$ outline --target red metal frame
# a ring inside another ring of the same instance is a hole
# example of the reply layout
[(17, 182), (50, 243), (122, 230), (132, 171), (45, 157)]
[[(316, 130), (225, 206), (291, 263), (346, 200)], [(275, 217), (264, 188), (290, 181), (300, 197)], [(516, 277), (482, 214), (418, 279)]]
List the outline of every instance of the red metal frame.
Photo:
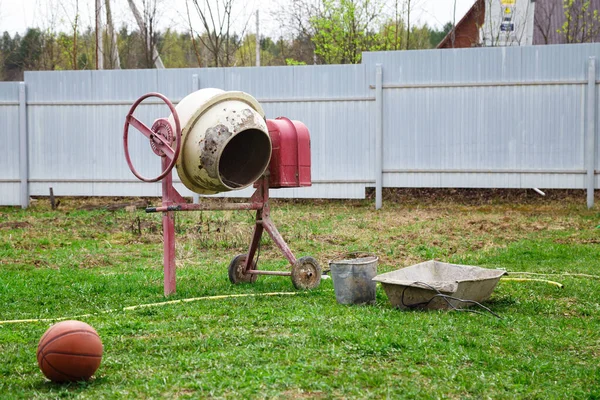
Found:
[[(263, 231), (267, 232), (293, 267), (298, 262), (270, 218), (269, 195), (269, 170), (253, 185), (256, 189), (248, 202), (240, 203), (227, 202), (218, 205), (198, 204), (189, 204), (177, 191), (173, 185), (172, 170), (180, 153), (181, 141), (181, 132), (179, 119), (174, 106), (166, 97), (158, 93), (149, 93), (139, 98), (132, 106), (126, 117), (123, 136), (125, 155), (129, 167), (136, 177), (143, 181), (150, 182), (155, 182), (162, 179), (162, 203), (160, 207), (150, 207), (145, 210), (149, 213), (162, 212), (163, 237), (164, 293), (166, 297), (176, 291), (176, 268), (174, 212), (179, 211), (218, 210), (256, 210), (256, 218), (254, 231), (245, 265), (242, 271), (244, 275), (269, 275), (292, 276), (292, 272), (278, 271), (261, 271), (249, 267), (256, 264), (255, 259)], [(128, 133), (130, 125), (137, 129), (149, 139), (154, 152), (161, 157), (162, 173), (154, 178), (147, 178), (139, 174), (132, 164), (129, 154), (128, 143)], [(176, 126), (173, 133), (171, 123), (166, 119), (157, 119), (150, 129), (133, 115), (138, 105), (147, 97), (157, 97), (163, 100), (170, 109)], [(173, 143), (177, 144), (173, 150)]]
[[(249, 268), (252, 264), (257, 265), (254, 261), (263, 231), (266, 231), (292, 266), (298, 261), (279, 232), (270, 217), (269, 196), (269, 174), (267, 173), (257, 181), (258, 186), (248, 202), (240, 203), (228, 202), (216, 205), (208, 204), (189, 204), (177, 191), (173, 185), (172, 174), (168, 173), (162, 182), (162, 205), (158, 207), (150, 207), (145, 210), (149, 213), (163, 212), (164, 282), (164, 295), (168, 296), (176, 291), (176, 271), (174, 217), (175, 211), (220, 210), (256, 210), (256, 218), (254, 231), (244, 269), (244, 274), (291, 276), (291, 272), (285, 271), (263, 271)], [(163, 170), (168, 167), (169, 160), (166, 156), (162, 156)]]

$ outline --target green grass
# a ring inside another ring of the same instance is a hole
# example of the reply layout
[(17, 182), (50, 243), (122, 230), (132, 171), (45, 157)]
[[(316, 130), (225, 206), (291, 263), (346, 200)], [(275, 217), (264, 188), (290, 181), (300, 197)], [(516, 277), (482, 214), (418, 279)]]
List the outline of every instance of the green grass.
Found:
[[(35, 354), (39, 338), (53, 322), (0, 324), (0, 398), (10, 398), (453, 398), (600, 399), (600, 279), (572, 274), (600, 275), (600, 212), (586, 209), (583, 197), (552, 200), (542, 199), (513, 204), (508, 201), (468, 201), (424, 198), (398, 203), (387, 202), (378, 213), (370, 202), (274, 202), (273, 219), (297, 257), (311, 254), (326, 268), (327, 261), (349, 251), (370, 251), (380, 256), (380, 273), (430, 259), (547, 275), (511, 275), (556, 280), (566, 285), (563, 289), (541, 282), (501, 281), (486, 305), (504, 318), (461, 312), (404, 312), (392, 308), (380, 287), (374, 306), (343, 306), (336, 303), (331, 280), (324, 280), (317, 290), (297, 293), (288, 277), (260, 277), (254, 285), (230, 285), (226, 266), (235, 255), (245, 252), (251, 234), (253, 215), (245, 212), (177, 213), (177, 293), (168, 300), (228, 294), (254, 294), (258, 296), (205, 300), (124, 311), (123, 307), (162, 301), (162, 252), (160, 216), (121, 211), (81, 210), (83, 202), (64, 198), (59, 209), (53, 212), (42, 199), (27, 210), (0, 207), (0, 320), (69, 317), (96, 312), (95, 316), (79, 317), (98, 331), (104, 344), (104, 359), (95, 377), (89, 382), (59, 385), (47, 381), (38, 369)], [(261, 269), (284, 270), (288, 266), (271, 241), (263, 238), (259, 263)], [(294, 296), (259, 296), (269, 292), (296, 292)], [(113, 199), (94, 200), (111, 204)]]

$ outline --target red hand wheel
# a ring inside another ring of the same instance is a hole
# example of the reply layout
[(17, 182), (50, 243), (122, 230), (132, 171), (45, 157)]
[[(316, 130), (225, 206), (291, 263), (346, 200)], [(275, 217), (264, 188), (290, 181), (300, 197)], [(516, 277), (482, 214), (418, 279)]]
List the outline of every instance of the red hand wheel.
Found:
[[(131, 107), (125, 121), (123, 137), (125, 156), (128, 165), (132, 173), (139, 179), (146, 182), (157, 182), (167, 176), (175, 165), (180, 151), (181, 143), (181, 131), (179, 118), (174, 106), (171, 101), (162, 94), (152, 92), (141, 96)], [(130, 124), (150, 140), (150, 144), (154, 153), (162, 157), (167, 157), (171, 161), (159, 176), (152, 178), (147, 178), (138, 173), (131, 161), (128, 146), (128, 134)], [(173, 133), (171, 125), (167, 119), (161, 118), (156, 120), (150, 129), (133, 115), (135, 110), (142, 101), (150, 97), (157, 97), (164, 101), (169, 108), (173, 116), (175, 123), (175, 137), (173, 137)], [(174, 140), (176, 144), (175, 149), (171, 148)]]

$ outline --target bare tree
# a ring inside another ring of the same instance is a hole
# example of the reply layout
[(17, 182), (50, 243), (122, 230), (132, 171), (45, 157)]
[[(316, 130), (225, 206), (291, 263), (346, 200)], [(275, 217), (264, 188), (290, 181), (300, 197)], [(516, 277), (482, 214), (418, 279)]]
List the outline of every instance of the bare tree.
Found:
[(322, 14), (322, 1), (318, 0), (291, 0), (288, 2), (282, 2), (279, 7), (272, 14), (279, 24), (286, 32), (295, 35), (300, 35), (311, 38), (314, 34), (314, 29), (311, 24), (310, 20)]
[(39, 68), (42, 69), (53, 70), (59, 64), (61, 56), (57, 39), (57, 26), (61, 18), (59, 5), (62, 4), (56, 0), (50, 0), (46, 5), (44, 16), (41, 20), (43, 24), (40, 26), (41, 36), (41, 54)]
[(143, 16), (138, 10), (133, 0), (128, 0), (128, 3), (138, 25), (145, 43), (145, 49), (147, 64), (147, 66), (154, 64), (157, 69), (164, 69), (164, 65), (158, 52), (157, 45), (157, 34), (156, 30), (157, 20), (157, 5), (160, 0), (142, 0), (143, 8)]
[(484, 25), (480, 29), (480, 37), (483, 46), (498, 46), (501, 40), (502, 33), (501, 35), (500, 25), (496, 20), (502, 20), (501, 8), (497, 12), (494, 8), (495, 4), (494, 0), (485, 0), (485, 18)]
[(453, 11), (452, 29), (450, 33), (451, 37), (451, 47), (453, 48), (455, 47), (456, 31), (456, 14), (457, 0), (454, 0)]
[(109, 60), (110, 68), (115, 69), (120, 69), (120, 62), (118, 48), (117, 34), (114, 28), (110, 4), (110, 0), (105, 0), (106, 10), (107, 31), (109, 40), (108, 42), (109, 46)]
[[(235, 0), (217, 0), (213, 2), (209, 1), (187, 0), (191, 2), (192, 8), (196, 13), (205, 32), (201, 34), (193, 29), (191, 22), (189, 23), (192, 36), (197, 38), (210, 53), (211, 60), (211, 64), (216, 67), (223, 66), (230, 66), (235, 52), (239, 46), (240, 42), (239, 37), (242, 37), (248, 23), (247, 21), (239, 36), (233, 34), (232, 29), (233, 20), (232, 11)], [(191, 21), (190, 17), (188, 11), (188, 21)]]
[(279, 8), (272, 13), (272, 17), (278, 22), (282, 30), (284, 36), (291, 37), (293, 52), (291, 55), (295, 60), (302, 61), (307, 61), (312, 60), (313, 64), (317, 64), (316, 49), (315, 45), (312, 41), (315, 35), (315, 29), (311, 21), (323, 14), (323, 0), (292, 0), (288, 2), (282, 2)]
[(544, 42), (543, 44), (550, 44), (550, 39), (553, 33), (552, 26), (552, 21), (557, 11), (557, 1), (540, 1), (536, 3), (536, 10), (534, 18), (534, 25), (535, 29), (539, 32)]
[(103, 61), (104, 57), (103, 44), (103, 28), (101, 14), (102, 0), (95, 0), (95, 36), (96, 52), (95, 56), (96, 60), (96, 69), (100, 70), (104, 69), (104, 65)]
[(411, 0), (406, 0), (406, 6), (407, 26), (407, 33), (406, 48), (404, 49), (408, 50), (409, 49), (410, 39), (410, 29), (411, 31), (410, 18), (412, 9), (411, 6)]
[[(411, 36), (415, 33), (411, 24), (413, 12), (420, 4), (420, 0), (395, 0), (392, 5), (385, 10), (385, 14), (388, 18), (382, 27), (384, 46), (385, 50), (407, 50), (411, 48), (411, 42), (414, 49), (414, 38)], [(378, 7), (377, 2), (372, 1), (366, 3), (373, 3), (372, 6)], [(371, 21), (369, 25), (374, 25), (375, 21)], [(377, 11), (377, 15), (381, 14)]]
[[(4, 69), (4, 65), (6, 57), (6, 54), (2, 54), (4, 53), (0, 50), (0, 81), (4, 80), (5, 78)], [(0, 22), (1, 22), (3, 18), (2, 13), (3, 8), (2, 7), (2, 1), (0, 0)]]
[(77, 40), (78, 36), (79, 20), (80, 17), (79, 12), (79, 1), (75, 0), (74, 7), (74, 17), (70, 18), (69, 13), (62, 2), (60, 4), (64, 12), (66, 17), (69, 21), (72, 31), (72, 39), (70, 55), (71, 66), (73, 70), (78, 70), (77, 61), (77, 51), (78, 47)]
[(186, 0), (186, 13), (188, 25), (189, 34), (190, 34), (192, 45), (197, 62), (199, 67), (203, 67), (201, 52), (197, 44), (195, 31), (194, 31), (189, 8), (189, 2)]
[(401, 40), (399, 33), (400, 33), (402, 28), (403, 24), (400, 14), (399, 5), (399, 0), (395, 0), (394, 5), (393, 13), (394, 17), (393, 19), (394, 23), (394, 41), (393, 46), (390, 48), (394, 50), (399, 50), (399, 39)]
[(256, 10), (256, 20), (255, 49), (256, 57), (255, 55), (256, 66), (260, 66), (261, 65), (260, 56), (260, 36), (259, 15), (259, 10)]

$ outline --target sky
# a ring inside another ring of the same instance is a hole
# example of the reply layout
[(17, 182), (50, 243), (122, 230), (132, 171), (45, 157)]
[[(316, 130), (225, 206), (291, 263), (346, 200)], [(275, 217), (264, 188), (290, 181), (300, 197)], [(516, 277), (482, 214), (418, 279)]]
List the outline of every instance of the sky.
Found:
[[(17, 32), (23, 34), (29, 26), (47, 29), (51, 27), (50, 21), (54, 21), (54, 29), (58, 31), (69, 31), (72, 18), (75, 14), (75, 4), (78, 4), (82, 26), (94, 26), (93, 13), (95, 4), (94, 0), (0, 0), (0, 32), (8, 31), (12, 35)], [(273, 14), (282, 7), (286, 0), (237, 0), (232, 13), (236, 19), (234, 27), (236, 31), (242, 31), (246, 25), (247, 32), (255, 32), (255, 20), (252, 16), (255, 11), (259, 9), (261, 35), (273, 37), (279, 37), (282, 31)], [(411, 0), (414, 6), (411, 18), (417, 25), (424, 23), (439, 29), (447, 22), (452, 21), (455, 15), (457, 23), (464, 15), (476, 0)], [(164, 0), (160, 3), (159, 26), (161, 30), (168, 28), (185, 31), (186, 11), (185, 0)], [(125, 24), (132, 27), (136, 24), (128, 5), (127, 0), (111, 0), (111, 6), (115, 26), (119, 27)], [(141, 8), (141, 0), (136, 0), (137, 5)]]

